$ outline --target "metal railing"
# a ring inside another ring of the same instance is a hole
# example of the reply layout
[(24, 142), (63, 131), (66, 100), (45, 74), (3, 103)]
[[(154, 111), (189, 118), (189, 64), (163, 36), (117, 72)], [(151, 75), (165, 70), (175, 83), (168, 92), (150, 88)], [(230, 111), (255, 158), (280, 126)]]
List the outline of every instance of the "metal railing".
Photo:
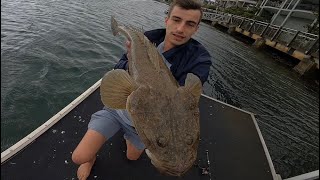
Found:
[(228, 24), (230, 26), (235, 26), (255, 34), (259, 35), (264, 38), (274, 41), (293, 48), (303, 52), (308, 55), (309, 54), (318, 58), (319, 58), (319, 36), (317, 35), (288, 28), (277, 26), (272, 24), (243, 17), (221, 12), (215, 11), (217, 12), (204, 12), (203, 19), (212, 21), (216, 21)]

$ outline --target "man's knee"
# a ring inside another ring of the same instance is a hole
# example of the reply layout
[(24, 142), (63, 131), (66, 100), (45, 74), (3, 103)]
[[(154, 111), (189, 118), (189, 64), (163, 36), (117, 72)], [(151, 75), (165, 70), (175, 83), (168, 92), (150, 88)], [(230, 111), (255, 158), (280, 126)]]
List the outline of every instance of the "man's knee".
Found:
[(127, 159), (132, 160), (138, 160), (141, 154), (133, 154), (127, 153)]
[(75, 150), (72, 154), (72, 161), (76, 164), (80, 165), (84, 163), (88, 162), (94, 158), (95, 157), (90, 157), (90, 156)]
[(130, 160), (135, 160), (139, 159), (140, 155), (142, 154), (144, 150), (140, 150), (135, 147), (129, 140), (126, 140), (127, 150), (127, 158)]
[(135, 160), (139, 159), (139, 158), (143, 152), (145, 150), (140, 150), (136, 148), (128, 141), (127, 142), (127, 159), (131, 160)]
[(83, 138), (78, 145), (72, 154), (72, 160), (74, 163), (79, 165), (90, 161), (95, 158), (96, 154), (99, 150), (106, 140), (106, 139), (103, 135), (98, 132), (89, 129), (86, 133)]
[(81, 155), (75, 151), (72, 153), (72, 160), (74, 163), (79, 165), (83, 163), (82, 162), (83, 160)]

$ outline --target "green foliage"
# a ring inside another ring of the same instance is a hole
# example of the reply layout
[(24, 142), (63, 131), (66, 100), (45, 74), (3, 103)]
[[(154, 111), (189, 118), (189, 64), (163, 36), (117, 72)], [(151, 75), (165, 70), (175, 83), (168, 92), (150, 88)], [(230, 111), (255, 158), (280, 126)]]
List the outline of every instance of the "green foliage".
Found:
[(268, 22), (271, 18), (267, 17), (260, 16), (256, 16), (255, 13), (260, 9), (256, 7), (251, 7), (247, 9), (248, 8), (238, 7), (229, 7), (231, 8), (227, 8), (223, 11), (226, 13), (233, 14), (235, 15), (244, 17), (257, 20), (260, 21)]
[(262, 18), (265, 22), (270, 22), (271, 18), (272, 20), (273, 14), (271, 12), (267, 11), (262, 11), (261, 15), (256, 17)]
[(241, 15), (248, 18), (251, 18), (252, 19), (255, 15), (249, 12), (245, 12)]
[(245, 11), (244, 8), (240, 7), (229, 7), (231, 8), (227, 8), (223, 11), (226, 13), (232, 14), (240, 16), (242, 16)]
[(205, 5), (202, 7), (206, 8), (216, 10), (216, 6), (214, 5)]
[(268, 20), (264, 17), (259, 16), (255, 16), (252, 18), (258, 21), (269, 22), (269, 20)]

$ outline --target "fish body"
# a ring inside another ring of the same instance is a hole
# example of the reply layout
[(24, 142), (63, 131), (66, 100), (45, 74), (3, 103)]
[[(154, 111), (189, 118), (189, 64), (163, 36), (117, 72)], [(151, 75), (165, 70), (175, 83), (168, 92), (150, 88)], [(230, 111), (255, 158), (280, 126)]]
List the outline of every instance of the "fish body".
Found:
[(101, 99), (104, 105), (117, 109), (127, 109), (139, 136), (146, 147), (146, 152), (152, 163), (157, 169), (166, 174), (176, 176), (181, 176), (191, 167), (196, 159), (200, 133), (199, 114), (199, 109), (198, 104), (202, 89), (202, 85), (200, 79), (195, 75), (191, 73), (188, 74), (185, 82), (185, 86), (180, 86), (164, 62), (161, 55), (156, 48), (141, 31), (133, 28), (120, 26), (112, 16), (111, 25), (114, 35), (120, 33), (126, 36), (131, 43), (130, 54), (128, 58), (128, 71), (118, 69), (109, 71), (103, 78), (100, 88), (101, 92)]

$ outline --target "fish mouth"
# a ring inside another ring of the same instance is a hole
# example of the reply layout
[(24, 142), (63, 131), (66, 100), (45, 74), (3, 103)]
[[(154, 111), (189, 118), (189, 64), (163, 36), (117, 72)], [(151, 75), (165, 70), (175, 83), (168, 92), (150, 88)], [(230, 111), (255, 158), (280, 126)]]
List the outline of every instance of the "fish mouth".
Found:
[(192, 165), (193, 164), (187, 166), (182, 163), (173, 164), (168, 164), (168, 162), (163, 162), (159, 160), (147, 149), (145, 150), (147, 155), (151, 160), (151, 163), (162, 173), (167, 175), (176, 176), (181, 176), (187, 172), (190, 168)]

